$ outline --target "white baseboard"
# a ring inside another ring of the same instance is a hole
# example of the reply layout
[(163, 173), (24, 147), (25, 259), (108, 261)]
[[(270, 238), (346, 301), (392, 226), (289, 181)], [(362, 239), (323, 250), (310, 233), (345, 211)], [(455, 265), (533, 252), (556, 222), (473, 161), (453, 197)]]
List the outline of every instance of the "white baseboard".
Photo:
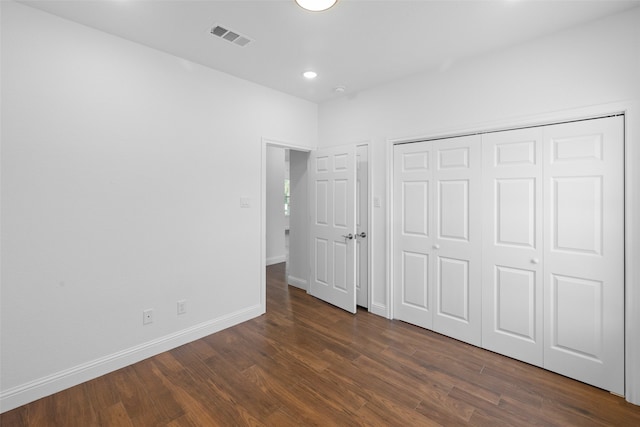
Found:
[(50, 395), (138, 362), (145, 359), (188, 343), (259, 316), (265, 313), (264, 307), (256, 305), (207, 322), (202, 323), (183, 330), (89, 362), (71, 368), (9, 389), (0, 393), (0, 413), (5, 412), (36, 400)]
[(295, 287), (302, 289), (306, 291), (308, 290), (308, 282), (307, 280), (298, 278), (291, 275), (289, 275), (287, 279), (288, 284)]
[(270, 257), (266, 258), (266, 264), (267, 266), (280, 263), (286, 262), (286, 255), (282, 255), (280, 256)]

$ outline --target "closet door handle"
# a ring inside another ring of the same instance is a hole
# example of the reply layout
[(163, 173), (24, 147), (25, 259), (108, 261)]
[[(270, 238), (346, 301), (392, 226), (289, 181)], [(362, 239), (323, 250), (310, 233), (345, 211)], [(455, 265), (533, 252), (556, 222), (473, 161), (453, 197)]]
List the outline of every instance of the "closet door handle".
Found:
[(532, 260), (531, 258), (531, 263), (534, 264), (539, 264), (539, 259), (537, 258), (533, 258)]
[(440, 249), (440, 245), (438, 244), (434, 244), (433, 247), (433, 249)]
[(362, 238), (366, 238), (367, 236), (366, 232), (362, 231), (364, 232), (360, 232), (362, 233), (356, 235), (357, 237)]
[(343, 239), (344, 237), (346, 242), (347, 238), (348, 240), (352, 240), (354, 237), (355, 236), (351, 233), (347, 234), (349, 235), (342, 235)]

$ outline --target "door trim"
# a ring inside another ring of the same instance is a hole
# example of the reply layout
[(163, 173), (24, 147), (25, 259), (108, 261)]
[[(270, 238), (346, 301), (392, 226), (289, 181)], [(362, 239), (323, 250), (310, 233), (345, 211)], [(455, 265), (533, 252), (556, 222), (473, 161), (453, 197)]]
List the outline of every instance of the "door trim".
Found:
[(624, 114), (624, 139), (625, 166), (624, 177), (625, 193), (624, 197), (625, 229), (624, 233), (625, 265), (625, 399), (631, 403), (640, 405), (640, 364), (632, 362), (640, 359), (640, 264), (632, 262), (640, 258), (640, 221), (633, 222), (631, 218), (640, 218), (640, 178), (640, 144), (640, 101), (626, 101), (553, 112), (523, 117), (518, 117), (450, 128), (427, 130), (420, 135), (386, 139), (386, 192), (387, 196), (386, 213), (386, 237), (388, 243), (385, 248), (386, 280), (386, 318), (393, 319), (393, 227), (389, 226), (393, 223), (393, 146), (399, 144), (445, 138), (478, 133), (483, 133), (554, 124), (562, 122), (590, 119), (619, 114)]
[(367, 287), (367, 311), (375, 313), (375, 309), (372, 310), (373, 301), (372, 294), (374, 288), (373, 284), (374, 278), (372, 264), (372, 249), (374, 244), (375, 234), (372, 232), (373, 228), (373, 211), (372, 182), (373, 178), (371, 161), (372, 157), (372, 146), (370, 141), (353, 144), (357, 147), (367, 147), (367, 217), (368, 225), (367, 236), (368, 242), (367, 249), (367, 272), (368, 276)]

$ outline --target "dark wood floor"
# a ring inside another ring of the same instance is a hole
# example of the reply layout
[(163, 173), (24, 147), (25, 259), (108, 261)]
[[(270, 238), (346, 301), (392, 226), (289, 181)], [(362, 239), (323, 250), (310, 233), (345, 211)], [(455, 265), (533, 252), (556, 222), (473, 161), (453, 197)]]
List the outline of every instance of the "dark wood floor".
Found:
[(640, 408), (604, 391), (398, 321), (390, 321), (361, 310), (354, 316), (308, 296), (305, 292), (287, 286), (284, 281), (284, 263), (267, 268), (267, 314), (260, 317), (6, 413), (0, 417), (1, 426), (220, 426), (382, 425), (386, 426), (473, 425), (502, 426), (543, 425), (574, 426), (640, 426)]

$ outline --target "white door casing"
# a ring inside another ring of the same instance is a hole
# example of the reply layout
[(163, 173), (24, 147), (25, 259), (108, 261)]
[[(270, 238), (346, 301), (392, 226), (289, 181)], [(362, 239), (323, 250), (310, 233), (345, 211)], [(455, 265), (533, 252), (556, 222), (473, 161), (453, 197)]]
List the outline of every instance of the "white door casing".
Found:
[(544, 127), (544, 201), (545, 207), (544, 230), (544, 366), (548, 369), (619, 394), (624, 395), (624, 120), (621, 116)]
[(345, 146), (322, 149), (312, 152), (309, 159), (311, 232), (310, 247), (311, 261), (310, 284), (309, 293), (317, 297), (352, 313), (356, 313), (356, 293), (355, 289), (356, 277), (356, 242), (354, 237), (356, 230), (356, 175), (355, 146)]
[(368, 308), (369, 268), (369, 229), (368, 222), (369, 208), (368, 204), (369, 196), (369, 180), (368, 145), (359, 145), (356, 150), (357, 183), (356, 186), (356, 232), (357, 236), (356, 243), (356, 301), (358, 306)]
[(483, 249), (483, 299), (482, 344), (484, 348), (539, 366), (543, 365), (542, 261), (543, 257), (542, 230), (542, 127), (484, 134), (482, 138), (483, 156), (483, 220), (484, 224)]

